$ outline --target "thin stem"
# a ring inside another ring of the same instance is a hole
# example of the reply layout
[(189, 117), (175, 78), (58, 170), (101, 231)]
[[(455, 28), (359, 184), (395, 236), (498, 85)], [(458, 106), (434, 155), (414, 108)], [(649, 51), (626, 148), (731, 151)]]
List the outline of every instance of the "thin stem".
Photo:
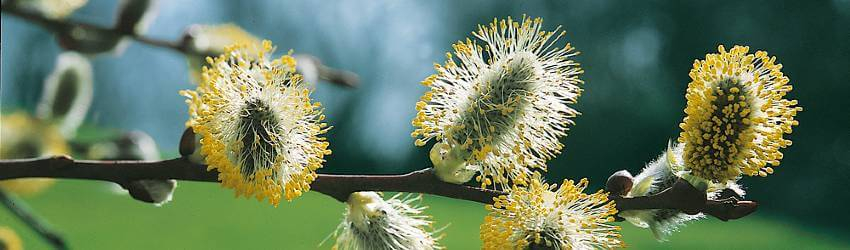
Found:
[[(43, 158), (0, 160), (0, 180), (19, 178), (38, 177), (97, 180), (124, 183), (135, 180), (156, 179), (170, 179), (207, 182), (218, 182), (218, 173), (215, 169), (207, 170), (206, 165), (196, 164), (191, 162), (185, 158), (179, 158), (161, 161), (104, 161), (74, 160), (66, 156), (55, 156)], [(493, 198), (504, 193), (498, 191), (446, 183), (439, 180), (432, 174), (430, 168), (399, 175), (345, 175), (319, 174), (318, 178), (311, 184), (312, 190), (328, 195), (341, 202), (346, 201), (350, 193), (361, 191), (385, 191), (408, 192), (431, 194), (447, 197), (484, 203), (491, 203)]]
[(181, 53), (194, 55), (207, 56), (207, 54), (197, 51), (192, 50), (184, 46), (179, 42), (175, 42), (156, 39), (148, 37), (128, 31), (123, 32), (113, 28), (106, 27), (64, 19), (51, 19), (33, 12), (20, 9), (10, 5), (11, 6), (3, 6), (2, 11), (39, 25), (52, 32), (57, 33), (64, 31), (69, 27), (80, 27), (104, 33), (108, 33), (121, 35), (129, 37), (139, 42), (157, 47), (170, 49)]
[(12, 195), (1, 189), (0, 190), (0, 202), (2, 202), (4, 206), (24, 223), (50, 244), (56, 249), (66, 249), (68, 248), (64, 240), (59, 233), (49, 227), (46, 222), (39, 218), (25, 202), (16, 198)]
[(361, 191), (383, 191), (417, 193), (423, 193), (482, 203), (492, 203), (494, 198), (505, 193), (500, 191), (447, 183), (440, 180), (434, 175), (432, 167), (400, 175), (343, 175), (321, 174), (312, 184), (313, 189), (330, 196), (342, 202), (346, 201), (350, 193)]
[[(161, 161), (104, 161), (74, 160), (66, 156), (55, 156), (43, 158), (0, 160), (0, 180), (33, 177), (81, 179), (109, 181), (117, 183), (125, 183), (129, 181), (149, 179), (170, 179), (209, 182), (218, 182), (218, 174), (214, 169), (208, 170), (205, 165), (192, 163), (187, 158), (179, 158)], [(447, 183), (438, 179), (430, 168), (399, 175), (349, 175), (319, 174), (317, 179), (311, 184), (312, 190), (325, 194), (341, 202), (346, 201), (351, 193), (361, 191), (388, 191), (431, 194), (451, 198), (489, 204), (493, 203), (493, 198), (507, 193), (500, 191)], [(619, 211), (649, 209), (677, 209), (690, 214), (705, 212), (722, 220), (736, 219), (752, 213), (758, 205), (754, 202), (730, 199), (716, 200), (707, 200), (705, 194), (681, 179), (672, 188), (652, 196), (630, 198), (614, 195), (610, 196)]]
[[(131, 30), (122, 30), (110, 27), (106, 27), (64, 19), (51, 19), (37, 13), (17, 8), (12, 4), (4, 3), (2, 7), (2, 12), (5, 12), (41, 26), (50, 31), (58, 34), (66, 31), (73, 27), (80, 27), (98, 32), (99, 33), (120, 35), (128, 37), (138, 42), (152, 46), (171, 50), (188, 55), (205, 57), (212, 56), (217, 56), (207, 51), (199, 51), (187, 45), (180, 41), (174, 41), (162, 40), (149, 37), (136, 33)], [(321, 79), (335, 84), (347, 87), (352, 87), (356, 86), (359, 80), (355, 73), (330, 67), (323, 65), (317, 65), (320, 67), (318, 72)]]
[(753, 201), (740, 201), (736, 198), (732, 197), (720, 197), (719, 200), (707, 199), (707, 193), (696, 188), (684, 179), (677, 179), (673, 186), (655, 195), (636, 197), (625, 197), (618, 195), (609, 195), (609, 199), (614, 201), (618, 210), (622, 211), (631, 210), (660, 209), (675, 209), (691, 215), (702, 213), (710, 215), (724, 221), (738, 219), (746, 216), (754, 212), (758, 208), (758, 203)]

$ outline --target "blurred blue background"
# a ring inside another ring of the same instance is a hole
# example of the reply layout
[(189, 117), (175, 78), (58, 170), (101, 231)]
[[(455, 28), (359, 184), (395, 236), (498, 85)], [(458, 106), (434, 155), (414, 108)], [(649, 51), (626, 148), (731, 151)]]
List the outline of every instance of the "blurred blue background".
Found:
[[(427, 167), (427, 148), (416, 148), (410, 135), (415, 102), (426, 89), (417, 83), (433, 72), (433, 62), (442, 62), (452, 43), (465, 38), (480, 24), (509, 16), (543, 17), (546, 30), (562, 24), (567, 33), (564, 39), (582, 52), (575, 60), (582, 64), (585, 91), (576, 107), (581, 113), (565, 140), (565, 152), (550, 163), (549, 180), (589, 177), (594, 188), (600, 188), (610, 174), (623, 168), (635, 173), (677, 137), (685, 103), (684, 94), (693, 61), (715, 51), (718, 44), (751, 46), (751, 51), (764, 50), (777, 57), (794, 88), (788, 97), (798, 99), (804, 111), (797, 116), (800, 124), (789, 137), (795, 144), (786, 150), (782, 164), (770, 178), (743, 178), (750, 197), (761, 202), (760, 213), (846, 237), (850, 217), (843, 210), (850, 202), (850, 60), (850, 0), (807, 1), (385, 1), (231, 1), (183, 0), (159, 2), (159, 13), (146, 35), (159, 39), (178, 40), (187, 25), (233, 22), (259, 37), (273, 41), (281, 54), (289, 49), (318, 56), (327, 65), (356, 72), (362, 79), (359, 88), (349, 89), (320, 83), (313, 97), (322, 102), (329, 122), (334, 127), (328, 135), (333, 152), (321, 173), (399, 173)], [(94, 102), (86, 123), (96, 127), (149, 132), (167, 155), (176, 156), (178, 140), (187, 118), (186, 104), (176, 91), (192, 88), (184, 55), (134, 42), (121, 56), (101, 55), (92, 60), (95, 72)], [(3, 113), (24, 109), (32, 112), (40, 96), (42, 79), (52, 70), (55, 57), (61, 51), (50, 32), (4, 13), (2, 17), (2, 40), (0, 94)], [(111, 25), (118, 1), (92, 0), (69, 18), (104, 25)]]

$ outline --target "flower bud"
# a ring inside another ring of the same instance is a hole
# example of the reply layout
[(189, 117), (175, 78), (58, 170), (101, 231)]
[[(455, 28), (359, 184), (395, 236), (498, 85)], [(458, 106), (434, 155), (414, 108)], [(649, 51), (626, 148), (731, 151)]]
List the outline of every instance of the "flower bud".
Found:
[(65, 137), (69, 138), (74, 136), (78, 127), (82, 124), (91, 105), (93, 97), (93, 74), (91, 65), (88, 59), (84, 56), (75, 52), (64, 52), (58, 56), (56, 62), (53, 72), (45, 79), (43, 93), (36, 109), (37, 116), (42, 120), (49, 121), (56, 123)]
[(118, 20), (116, 22), (114, 27), (116, 31), (122, 34), (143, 34), (148, 28), (153, 21), (158, 11), (156, 7), (158, 1), (154, 0), (122, 0), (119, 6)]

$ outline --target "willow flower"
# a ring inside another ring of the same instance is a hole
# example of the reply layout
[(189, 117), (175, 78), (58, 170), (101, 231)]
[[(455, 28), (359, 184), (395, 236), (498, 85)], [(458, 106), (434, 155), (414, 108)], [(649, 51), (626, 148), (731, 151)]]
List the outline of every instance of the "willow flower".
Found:
[[(261, 46), (262, 40), (246, 31), (237, 25), (230, 23), (225, 24), (211, 25), (206, 25), (198, 24), (190, 26), (185, 32), (185, 41), (187, 46), (193, 50), (206, 54), (220, 54), (224, 52), (225, 47), (234, 44), (246, 44), (252, 46)], [(189, 67), (191, 78), (194, 82), (201, 82), (201, 70), (205, 63), (204, 57), (196, 55), (187, 55), (187, 60)]]
[(613, 215), (617, 213), (614, 203), (608, 201), (607, 194), (601, 191), (591, 194), (583, 193), (588, 183), (587, 179), (583, 179), (577, 183), (566, 179), (561, 186), (547, 184), (536, 173), (527, 186), (516, 186), (509, 190), (509, 194), (497, 197), (494, 204), (486, 206), (489, 212), (480, 228), (480, 235), (484, 249), (536, 249), (542, 247), (549, 249), (607, 249), (623, 246), (618, 231), (620, 227), (607, 224), (614, 221)]
[[(672, 187), (680, 177), (685, 173), (683, 164), (682, 155), (684, 148), (684, 144), (672, 144), (656, 159), (647, 164), (638, 175), (634, 177), (633, 185), (625, 197), (637, 197), (654, 195)], [(690, 215), (675, 209), (648, 209), (644, 210), (631, 210), (619, 212), (619, 216), (624, 218), (635, 226), (650, 229), (657, 240), (663, 241), (673, 233), (677, 231), (688, 222), (705, 218), (703, 214)], [(720, 196), (721, 191), (728, 189), (733, 191), (739, 196), (743, 197), (744, 192), (738, 184), (730, 181), (725, 183), (711, 183), (706, 191), (708, 198), (712, 199)]]
[(578, 53), (568, 44), (561, 48), (554, 45), (564, 34), (559, 27), (552, 31), (542, 31), (542, 18), (523, 17), (520, 24), (510, 18), (496, 21), (481, 27), (474, 33), (475, 41), (468, 39), (453, 45), (454, 53), (447, 53), (448, 58), (444, 65), (434, 65), (437, 73), (425, 79), (422, 84), (430, 88), (415, 106), (418, 112), (412, 123), (415, 128), (411, 135), (416, 139), (416, 145), (422, 146), (432, 139), (438, 141), (431, 151), (431, 157), (440, 178), (447, 182), (461, 183), (470, 180), (474, 173), (480, 173), (477, 179), (485, 187), (495, 182), (507, 187), (510, 180), (522, 185), (535, 169), (546, 170), (545, 162), (558, 154), (563, 146), (558, 140), (566, 134), (572, 118), (579, 113), (568, 105), (574, 104), (581, 92), (579, 75), (584, 71), (570, 58)]
[[(15, 159), (68, 154), (70, 153), (70, 149), (58, 127), (54, 125), (35, 118), (23, 112), (18, 112), (0, 117), (0, 152), (0, 159)], [(43, 178), (23, 178), (0, 181), (0, 189), (20, 195), (33, 195), (38, 193), (53, 185), (55, 179)]]
[(282, 197), (290, 200), (309, 190), (309, 185), (317, 177), (315, 170), (323, 166), (324, 156), (331, 153), (325, 138), (321, 136), (329, 129), (326, 124), (321, 122), (324, 118), (319, 102), (311, 102), (309, 89), (304, 88), (300, 75), (293, 74), (295, 61), (288, 55), (272, 60), (268, 57), (274, 52), (271, 42), (263, 41), (261, 49), (244, 44), (228, 47), (224, 54), (214, 59), (208, 58), (211, 68), (204, 68), (202, 80), (195, 91), (185, 90), (180, 93), (188, 98), (190, 120), (186, 123), (200, 136), (201, 152), (210, 169), (217, 169), (222, 186), (235, 189), (237, 195), (254, 196), (259, 200), (267, 199), (276, 206)]
[(337, 238), (333, 249), (350, 250), (379, 250), (384, 249), (389, 250), (412, 249), (422, 250), (443, 248), (437, 244), (437, 238), (433, 236), (434, 232), (426, 230), (432, 223), (427, 216), (421, 214), (425, 207), (417, 207), (411, 204), (421, 199), (421, 196), (410, 197), (410, 195), (403, 197), (398, 193), (386, 201), (376, 192), (358, 192), (350, 195), (343, 221), (338, 227), (334, 234)]
[[(184, 34), (184, 45), (194, 51), (204, 54), (219, 54), (223, 52), (225, 47), (231, 44), (238, 43), (261, 46), (261, 39), (248, 32), (237, 25), (230, 23), (225, 24), (211, 25), (196, 24), (189, 27)], [(298, 63), (296, 65), (296, 72), (301, 75), (304, 81), (312, 86), (318, 83), (321, 79), (344, 84), (348, 86), (354, 86), (358, 80), (357, 76), (352, 73), (338, 70), (323, 65), (319, 58), (306, 54), (298, 54), (293, 56)], [(200, 69), (205, 65), (204, 56), (187, 54), (187, 60), (189, 67), (192, 82), (199, 82), (201, 77)]]
[(708, 54), (704, 60), (696, 60), (689, 74), (692, 80), (688, 86), (686, 97), (688, 103), (685, 111), (687, 115), (680, 125), (682, 130), (678, 142), (685, 143), (684, 156), (685, 165), (696, 177), (715, 182), (722, 182), (738, 178), (741, 174), (765, 176), (773, 172), (773, 167), (778, 166), (783, 156), (778, 150), (791, 145), (791, 141), (783, 138), (783, 134), (791, 134), (792, 127), (799, 124), (793, 117), (803, 108), (796, 107), (798, 101), (784, 99), (785, 95), (792, 90), (789, 80), (781, 71), (782, 65), (775, 63), (776, 57), (769, 57), (765, 51), (758, 51), (754, 54), (748, 54), (749, 46), (734, 46), (729, 52), (721, 45), (718, 46), (719, 54)]
[(11, 229), (7, 227), (0, 226), (0, 249), (9, 250), (19, 250), (23, 249), (23, 243), (19, 236)]

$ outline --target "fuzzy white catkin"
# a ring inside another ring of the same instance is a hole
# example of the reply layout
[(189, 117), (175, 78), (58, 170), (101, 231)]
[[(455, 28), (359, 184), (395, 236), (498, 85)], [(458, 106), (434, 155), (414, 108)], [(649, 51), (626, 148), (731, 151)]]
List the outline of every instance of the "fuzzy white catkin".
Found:
[(430, 227), (432, 223), (427, 216), (421, 214), (424, 208), (412, 205), (421, 199), (421, 196), (414, 196), (397, 194), (385, 201), (377, 192), (356, 192), (349, 197), (343, 220), (333, 235), (337, 239), (333, 249), (348, 250), (414, 250), (442, 249), (437, 243), (438, 238), (433, 236), (434, 231), (425, 230)]
[(526, 17), (515, 21), (509, 17), (480, 27), (473, 34), (474, 38), (453, 44), (454, 53), (448, 53), (444, 65), (434, 65), (437, 73), (425, 79), (422, 84), (430, 88), (416, 105), (417, 115), (412, 122), (415, 128), (411, 135), (416, 139), (415, 145), (424, 146), (431, 140), (436, 140), (430, 155), (438, 177), (445, 182), (466, 183), (477, 173), (476, 180), (484, 187), (492, 185), (503, 187), (527, 182), (536, 170), (546, 170), (546, 162), (560, 153), (564, 146), (558, 140), (566, 135), (572, 119), (580, 113), (572, 108), (581, 92), (579, 75), (584, 72), (572, 57), (578, 54), (569, 43), (562, 47), (555, 45), (564, 34), (559, 27), (551, 31), (543, 30), (542, 19)]
[[(633, 185), (626, 197), (635, 197), (653, 195), (672, 187), (683, 171), (682, 162), (682, 155), (685, 144), (669, 144), (667, 149), (657, 158), (646, 165), (634, 179)], [(657, 240), (662, 241), (681, 228), (688, 222), (705, 218), (703, 214), (690, 215), (674, 209), (649, 209), (645, 210), (633, 210), (621, 211), (619, 215), (636, 226), (650, 229)], [(708, 198), (716, 198), (723, 189), (730, 189), (734, 191), (742, 197), (745, 193), (738, 184), (731, 181), (723, 184), (710, 183), (708, 189)]]

